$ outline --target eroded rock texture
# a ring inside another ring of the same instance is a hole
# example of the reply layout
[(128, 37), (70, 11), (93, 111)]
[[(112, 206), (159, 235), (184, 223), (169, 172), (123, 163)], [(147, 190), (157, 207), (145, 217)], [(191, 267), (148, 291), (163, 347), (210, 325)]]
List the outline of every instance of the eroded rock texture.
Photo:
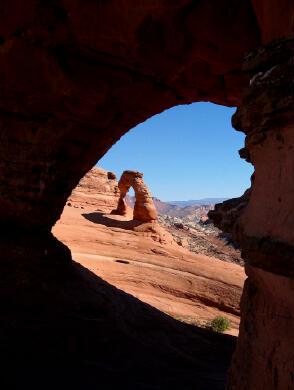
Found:
[[(115, 307), (105, 298), (107, 288), (96, 289), (89, 281), (92, 276), (72, 264), (69, 250), (52, 236), (50, 230), (60, 216), (67, 198), (83, 176), (125, 132), (147, 118), (172, 106), (201, 100), (232, 106), (241, 104), (234, 118), (234, 126), (248, 134), (242, 155), (254, 164), (256, 172), (250, 200), (232, 227), (233, 234), (239, 239), (247, 265), (248, 279), (243, 297), (241, 333), (228, 385), (235, 389), (284, 389), (290, 386), (289, 359), (289, 337), (290, 316), (285, 295), (291, 291), (281, 288), (276, 294), (267, 286), (287, 286), (292, 268), (290, 258), (292, 203), (292, 140), (289, 122), (292, 118), (289, 106), (292, 102), (289, 80), (291, 62), (286, 41), (279, 46), (278, 40), (290, 37), (293, 33), (293, 2), (289, 0), (275, 0), (149, 1), (29, 0), (6, 0), (0, 4), (0, 127), (1, 131), (0, 154), (1, 291), (2, 341), (8, 378), (17, 380), (15, 368), (20, 369), (26, 361), (25, 374), (40, 361), (40, 367), (50, 367), (50, 361), (68, 362), (75, 358), (84, 359), (93, 376), (86, 375), (89, 388), (99, 378), (93, 372), (105, 373), (111, 366), (118, 351), (111, 348), (110, 335), (118, 335), (116, 340), (123, 341), (126, 349), (132, 344), (136, 353), (115, 361), (125, 363), (137, 360), (137, 352), (143, 360), (148, 342), (142, 342), (141, 356), (137, 341), (146, 336), (145, 323), (156, 329), (161, 316), (148, 316), (144, 323), (135, 315), (138, 327), (130, 327), (127, 317), (122, 330), (113, 318), (117, 316)], [(211, 360), (212, 352), (206, 355), (199, 346), (199, 354), (212, 362), (209, 370), (205, 371), (197, 359), (190, 364), (198, 374), (186, 382), (197, 384), (197, 388), (222, 388), (224, 369), (220, 361)], [(191, 348), (179, 351), (184, 340), (175, 345), (168, 334), (163, 349), (179, 350), (171, 367), (187, 367), (183, 359)], [(140, 375), (130, 385), (128, 375), (119, 377), (126, 387), (138, 389), (142, 383)], [(244, 55), (250, 51), (245, 68), (252, 73), (251, 85), (240, 102), (250, 77), (241, 68)], [(146, 373), (146, 368), (154, 363), (140, 360), (140, 373)], [(108, 365), (97, 357), (98, 351), (108, 353)], [(133, 338), (133, 329), (144, 329), (140, 337)], [(276, 328), (276, 318), (281, 318), (283, 334)], [(271, 42), (272, 46), (251, 52), (257, 47)], [(56, 365), (49, 378), (58, 377)], [(103, 377), (106, 384), (113, 373)], [(77, 374), (74, 363), (69, 371)], [(104, 329), (111, 329), (105, 339)], [(169, 361), (163, 352), (162, 361)], [(49, 356), (46, 365), (41, 359)], [(100, 318), (110, 318), (105, 323)], [(90, 341), (86, 335), (94, 335)], [(173, 388), (166, 382), (166, 388)]]
[(111, 211), (117, 204), (120, 194), (118, 186), (118, 182), (114, 173), (109, 171), (103, 170), (102, 168), (94, 167), (82, 178), (76, 188), (72, 192), (66, 204), (74, 206), (76, 205), (80, 207), (92, 205), (104, 211)]
[[(242, 102), (232, 120), (233, 127), (246, 133), (245, 148), (240, 150), (240, 155), (255, 166), (255, 171), (251, 189), (246, 191), (242, 197), (219, 204), (210, 214), (215, 224), (223, 230), (231, 233), (242, 249), (242, 256), (246, 263), (246, 271), (248, 278), (245, 284), (241, 307), (242, 315), (239, 341), (230, 371), (228, 389), (289, 389), (293, 387), (293, 349), (288, 346), (293, 344), (293, 255), (294, 251), (293, 208), (293, 102), (293, 40), (282, 40), (262, 47), (248, 54), (244, 66), (244, 70), (251, 73), (250, 85), (244, 95)], [(251, 358), (243, 360), (246, 355)]]
[(129, 171), (124, 171), (119, 181), (118, 186), (120, 192), (120, 196), (117, 207), (113, 212), (124, 216), (127, 212), (127, 204), (125, 198), (127, 193), (131, 187), (134, 189), (135, 195), (135, 201), (133, 213), (133, 219), (144, 222), (157, 221), (157, 213), (152, 198), (152, 196), (143, 179), (143, 173), (135, 171), (131, 171), (127, 170)]
[(185, 0), (178, 3), (139, 1), (94, 2), (82, 0), (68, 1), (13, 0), (2, 2), (0, 17), (0, 59), (1, 159), (2, 163), (0, 179), (1, 199), (0, 206), (1, 224), (17, 226), (24, 230), (49, 230), (60, 216), (65, 202), (72, 190), (86, 173), (126, 131), (151, 116), (171, 106), (202, 100), (233, 106), (239, 103), (248, 78), (241, 70), (244, 53), (260, 43), (260, 32), (252, 6), (248, 0), (237, 1), (233, 0), (192, 2)]

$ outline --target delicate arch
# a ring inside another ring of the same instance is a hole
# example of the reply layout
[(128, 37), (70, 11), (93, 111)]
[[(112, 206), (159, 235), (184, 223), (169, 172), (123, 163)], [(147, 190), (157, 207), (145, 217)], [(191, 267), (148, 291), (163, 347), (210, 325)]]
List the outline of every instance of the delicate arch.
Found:
[(133, 220), (138, 220), (144, 222), (149, 222), (153, 220), (157, 220), (157, 213), (152, 198), (151, 193), (147, 187), (143, 179), (143, 174), (142, 172), (126, 170), (123, 173), (119, 181), (118, 185), (120, 192), (120, 197), (118, 203), (117, 209), (112, 212), (121, 215), (125, 215), (127, 212), (127, 206), (125, 198), (127, 193), (131, 186), (134, 190), (135, 194), (135, 202), (133, 216)]

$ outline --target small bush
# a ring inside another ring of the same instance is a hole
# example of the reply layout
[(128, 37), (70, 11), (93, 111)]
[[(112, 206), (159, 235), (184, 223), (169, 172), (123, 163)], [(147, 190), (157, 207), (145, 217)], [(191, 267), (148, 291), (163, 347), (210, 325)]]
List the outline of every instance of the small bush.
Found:
[(222, 333), (227, 330), (230, 329), (231, 324), (230, 320), (226, 317), (218, 316), (216, 316), (211, 322), (210, 326), (213, 331), (216, 332)]

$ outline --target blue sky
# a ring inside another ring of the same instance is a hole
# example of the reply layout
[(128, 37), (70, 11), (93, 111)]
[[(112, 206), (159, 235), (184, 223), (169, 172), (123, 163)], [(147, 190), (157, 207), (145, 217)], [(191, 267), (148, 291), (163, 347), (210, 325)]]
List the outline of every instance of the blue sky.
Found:
[(153, 195), (164, 201), (173, 200), (184, 200), (199, 199), (207, 197), (233, 197), (240, 196), (250, 185), (250, 178), (254, 168), (239, 157), (238, 150), (244, 146), (245, 134), (235, 131), (231, 126), (231, 117), (235, 109), (208, 103), (194, 103), (189, 105), (176, 106), (152, 117), (132, 129), (117, 142), (97, 164), (101, 168), (115, 172), (118, 178), (124, 170), (137, 170), (143, 172), (145, 181)]

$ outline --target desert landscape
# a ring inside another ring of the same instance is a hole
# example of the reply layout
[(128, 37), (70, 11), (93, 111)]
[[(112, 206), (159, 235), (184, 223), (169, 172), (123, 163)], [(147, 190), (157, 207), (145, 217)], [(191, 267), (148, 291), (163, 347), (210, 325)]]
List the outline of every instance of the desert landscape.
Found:
[[(222, 261), (217, 258), (191, 252), (184, 242), (187, 237), (179, 237), (185, 233), (197, 240), (210, 239), (206, 252), (210, 246), (212, 238), (205, 231), (199, 232), (182, 224), (178, 229), (179, 223), (167, 224), (162, 216), (158, 218), (162, 221), (160, 225), (157, 218), (148, 223), (140, 221), (133, 221), (133, 208), (128, 206), (125, 215), (110, 214), (116, 209), (120, 193), (115, 174), (95, 167), (82, 179), (69, 198), (60, 219), (53, 229), (53, 234), (71, 249), (73, 259), (109, 283), (147, 303), (178, 320), (204, 327), (214, 318), (219, 315), (225, 316), (231, 320), (231, 328), (225, 332), (237, 337), (240, 317), (240, 299), (245, 278), (244, 268), (230, 261)], [(201, 208), (201, 216), (213, 207)], [(204, 251), (203, 244), (200, 250)]]
[[(157, 390), (289, 390), (294, 388), (293, 315), (294, 311), (293, 124), (294, 2), (289, 0), (183, 0), (179, 1), (7, 0), (0, 4), (0, 255), (0, 383), (2, 389)], [(151, 140), (149, 131), (122, 156), (117, 158), (118, 167), (100, 165), (102, 160), (128, 134), (140, 132), (139, 126), (150, 120), (159, 139)], [(233, 156), (252, 165), (251, 181), (246, 182), (237, 168), (233, 175), (242, 187), (229, 191), (223, 175), (235, 169), (233, 159), (222, 165), (226, 156)], [(169, 176), (181, 191), (184, 183), (173, 179), (183, 178), (188, 185), (201, 183), (195, 173), (218, 185), (208, 192), (207, 181), (203, 192), (161, 192)], [(136, 157), (159, 174), (153, 196), (143, 182), (142, 172), (147, 176), (147, 170), (126, 162), (126, 157)], [(231, 334), (214, 333), (207, 324), (217, 315), (227, 316), (232, 322)], [(169, 111), (176, 112), (185, 107), (185, 115), (175, 127), (175, 116), (169, 119), (164, 136), (160, 126), (154, 126), (155, 119)], [(211, 204), (187, 204), (185, 199), (213, 197), (230, 197), (219, 201), (206, 213)], [(223, 127), (216, 113), (205, 109), (206, 105), (218, 106), (220, 111), (230, 112)], [(126, 198), (129, 187), (134, 187), (136, 201), (131, 211)], [(241, 135), (242, 142), (234, 144), (226, 131)], [(97, 191), (97, 178), (103, 176), (101, 192)], [(174, 153), (166, 148), (170, 141), (175, 145)], [(90, 171), (98, 163), (105, 171)], [(175, 170), (185, 157), (186, 161), (181, 169)], [(194, 129), (185, 134), (189, 122)], [(166, 150), (170, 160), (161, 158)], [(120, 181), (121, 168), (127, 170)], [(118, 178), (108, 170), (120, 172)]]

